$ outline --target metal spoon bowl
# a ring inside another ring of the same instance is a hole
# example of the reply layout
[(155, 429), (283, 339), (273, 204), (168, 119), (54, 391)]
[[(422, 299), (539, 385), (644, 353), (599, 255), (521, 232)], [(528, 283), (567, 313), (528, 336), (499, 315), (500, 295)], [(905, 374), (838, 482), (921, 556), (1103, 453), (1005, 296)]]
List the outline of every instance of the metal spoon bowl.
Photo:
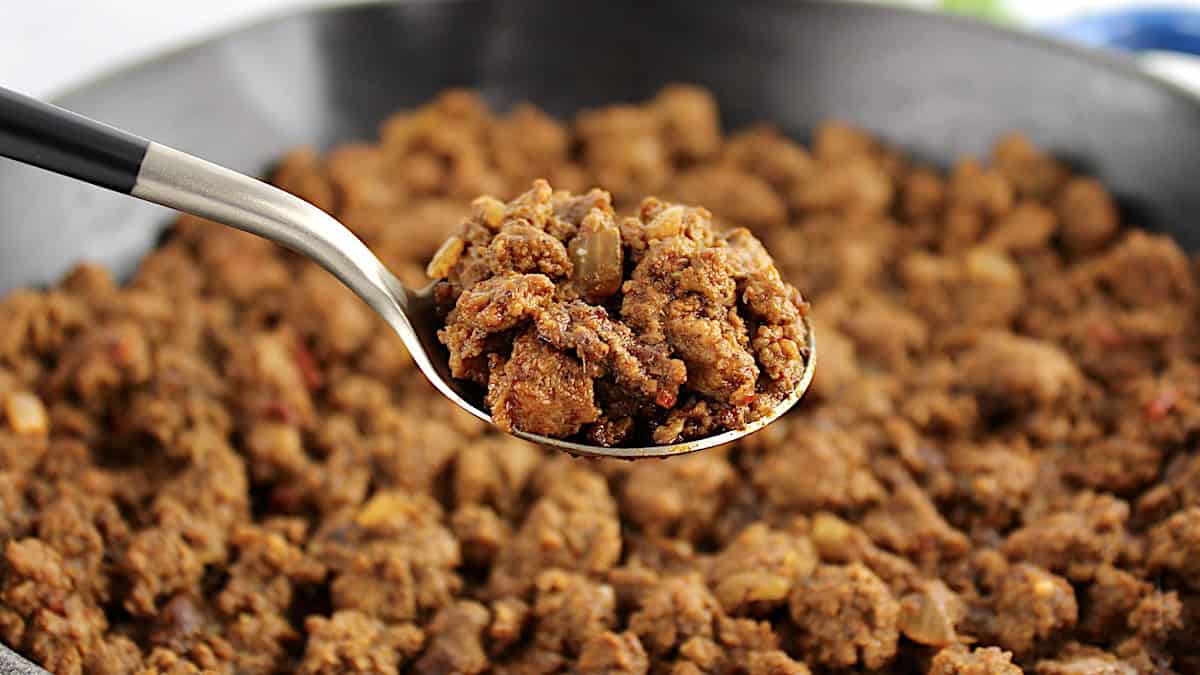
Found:
[[(446, 397), (476, 417), (492, 424), (491, 417), (450, 374), (445, 350), (437, 338), (439, 322), (432, 298), (432, 286), (417, 291), (405, 287), (351, 231), (325, 212), (299, 198), (266, 183), (212, 163), (116, 129), (62, 109), (0, 88), (0, 155), (256, 234), (311, 258), (332, 273), (388, 322), (402, 340), (424, 376)], [(816, 353), (811, 324), (805, 318), (808, 338), (808, 362), (797, 388), (769, 414), (739, 429), (675, 444), (640, 447), (612, 447), (594, 446), (517, 431), (513, 436), (578, 455), (632, 459), (680, 455), (731, 442), (768, 425), (793, 406), (808, 388), (814, 371)]]

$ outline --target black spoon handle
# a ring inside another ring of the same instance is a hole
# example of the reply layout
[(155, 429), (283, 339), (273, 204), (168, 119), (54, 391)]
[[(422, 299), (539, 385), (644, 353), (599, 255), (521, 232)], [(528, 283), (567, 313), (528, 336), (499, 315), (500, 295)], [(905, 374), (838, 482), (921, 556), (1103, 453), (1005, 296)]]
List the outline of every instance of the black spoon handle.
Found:
[(149, 141), (58, 107), (0, 87), (0, 155), (123, 193), (130, 193), (134, 186), (149, 145)]

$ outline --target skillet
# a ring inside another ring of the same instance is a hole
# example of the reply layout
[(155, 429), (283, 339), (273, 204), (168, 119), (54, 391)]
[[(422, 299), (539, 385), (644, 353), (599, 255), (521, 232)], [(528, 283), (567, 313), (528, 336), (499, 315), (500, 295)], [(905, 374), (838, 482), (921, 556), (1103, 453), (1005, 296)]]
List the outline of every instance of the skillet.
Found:
[[(379, 120), (398, 108), (417, 106), (448, 86), (473, 86), (500, 109), (526, 99), (561, 117), (582, 107), (645, 99), (666, 82), (688, 81), (714, 90), (728, 128), (766, 120), (802, 140), (819, 121), (834, 116), (870, 129), (924, 160), (944, 165), (964, 154), (983, 155), (995, 137), (1009, 130), (1024, 130), (1034, 142), (1109, 185), (1132, 223), (1171, 234), (1191, 251), (1200, 250), (1200, 227), (1191, 223), (1200, 210), (1200, 102), (1185, 91), (1145, 74), (1129, 61), (964, 19), (857, 3), (780, 0), (658, 0), (650, 4), (637, 0), (414, 0), (314, 10), (271, 19), (117, 72), (59, 96), (55, 103), (242, 171), (261, 173), (287, 149), (298, 144), (329, 145), (373, 136)], [(52, 283), (82, 258), (98, 261), (125, 275), (154, 244), (170, 216), (165, 210), (6, 161), (0, 165), (0, 290)], [(0, 675), (44, 673), (0, 644)]]

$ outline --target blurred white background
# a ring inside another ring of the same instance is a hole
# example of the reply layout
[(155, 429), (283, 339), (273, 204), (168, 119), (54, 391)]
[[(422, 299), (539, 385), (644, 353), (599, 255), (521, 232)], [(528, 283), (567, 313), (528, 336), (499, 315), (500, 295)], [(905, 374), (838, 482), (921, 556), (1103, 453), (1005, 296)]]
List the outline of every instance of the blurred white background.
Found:
[[(117, 66), (144, 58), (164, 49), (208, 36), (257, 18), (317, 4), (339, 4), (353, 0), (0, 0), (0, 84), (36, 96), (50, 96), (76, 83), (88, 80)], [(1005, 15), (1032, 26), (1078, 12), (1133, 6), (1163, 5), (1200, 7), (1200, 0), (890, 0), (895, 3), (930, 8), (948, 4), (965, 9), (985, 6), (1002, 6)]]
[(337, 4), (307, 0), (0, 0), (0, 84), (34, 96), (50, 96), (75, 83), (85, 81), (116, 67), (219, 32), (257, 18), (317, 4)]

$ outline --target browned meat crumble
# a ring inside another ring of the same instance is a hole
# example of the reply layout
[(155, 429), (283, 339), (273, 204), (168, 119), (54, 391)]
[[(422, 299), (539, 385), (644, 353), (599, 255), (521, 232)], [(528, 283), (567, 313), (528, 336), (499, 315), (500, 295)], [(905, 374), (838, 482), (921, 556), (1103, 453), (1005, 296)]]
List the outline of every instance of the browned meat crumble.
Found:
[[(443, 241), (516, 198), (574, 229), (510, 227), (489, 258), (465, 239), (454, 267), (462, 291), (456, 303), (526, 331), (496, 369), (527, 365), (594, 382), (592, 400), (565, 397), (544, 423), (567, 424), (605, 408), (608, 385), (560, 354), (620, 345), (620, 329), (594, 299), (616, 294), (612, 272), (572, 258), (570, 241), (585, 234), (610, 251), (619, 237), (627, 263), (654, 253), (624, 244), (675, 202), (708, 206), (715, 228), (747, 227), (772, 252), (781, 274), (812, 302), (821, 354), (812, 390), (794, 412), (738, 444), (657, 463), (581, 461), (516, 440), (469, 417), (431, 391), (386, 325), (318, 266), (240, 232), (185, 217), (124, 285), (86, 264), (52, 290), (15, 292), (0, 301), (0, 640), (56, 673), (260, 673), (750, 675), (865, 672), (973, 675), (1200, 672), (1200, 348), (1197, 266), (1170, 238), (1122, 227), (1110, 195), (1016, 134), (944, 173), (916, 163), (860, 130), (835, 122), (819, 128), (807, 148), (764, 126), (722, 135), (712, 97), (695, 87), (670, 87), (647, 103), (590, 110), (563, 124), (528, 106), (496, 115), (471, 93), (457, 90), (385, 122), (380, 143), (288, 155), (274, 181), (342, 219), (414, 287)], [(671, 382), (681, 355), (632, 349), (613, 361), (641, 368), (638, 383)], [(647, 268), (637, 321), (667, 333), (668, 312), (653, 299), (666, 281)], [(553, 308), (534, 321), (515, 302), (488, 308), (489, 288), (505, 285)], [(513, 380), (494, 387), (514, 415), (524, 410)], [(560, 297), (561, 271), (571, 265), (575, 298)], [(529, 189), (537, 177), (575, 197)], [(483, 380), (487, 358), (459, 365)], [(713, 387), (746, 386), (712, 372)], [(616, 420), (593, 433), (621, 438)]]
[(531, 189), (507, 204), (488, 196), (474, 201), (470, 218), (446, 241), (430, 263), (429, 274), (442, 282), (435, 288), (440, 305), (449, 308), (439, 338), (449, 349), (452, 376), (487, 386), (485, 401), (498, 427), (553, 437), (584, 436), (588, 442), (608, 446), (628, 442), (666, 444), (739, 428), (766, 415), (794, 393), (802, 378), (808, 354), (805, 305), (796, 289), (784, 283), (762, 244), (744, 227), (721, 233), (713, 227), (709, 211), (645, 198), (634, 216), (617, 218), (609, 194), (598, 189), (576, 196), (538, 180)]

